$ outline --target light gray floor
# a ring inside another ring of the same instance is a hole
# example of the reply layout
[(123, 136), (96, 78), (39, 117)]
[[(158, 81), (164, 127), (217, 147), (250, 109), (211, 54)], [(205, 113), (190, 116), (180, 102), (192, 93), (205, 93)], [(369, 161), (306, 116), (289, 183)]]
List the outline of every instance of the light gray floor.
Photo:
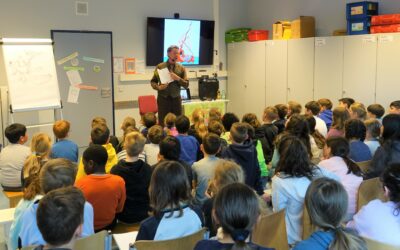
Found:
[[(2, 191), (2, 189), (0, 186), (0, 209), (4, 209), (9, 208), (9, 202), (7, 198), (5, 196)], [(6, 240), (4, 236), (4, 233), (3, 226), (0, 226), (0, 250), (6, 250), (6, 243), (5, 245)]]

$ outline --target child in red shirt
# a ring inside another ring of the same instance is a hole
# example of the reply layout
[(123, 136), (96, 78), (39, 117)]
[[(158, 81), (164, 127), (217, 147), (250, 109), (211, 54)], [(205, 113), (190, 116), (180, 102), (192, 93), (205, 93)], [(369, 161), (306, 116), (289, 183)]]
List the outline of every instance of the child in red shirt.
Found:
[(126, 198), (125, 182), (121, 177), (110, 174), (106, 174), (105, 167), (108, 156), (106, 149), (100, 145), (91, 145), (83, 152), (83, 161), (84, 169), (87, 175), (78, 180), (75, 184), (83, 193), (87, 201), (93, 206), (94, 212), (94, 228), (96, 232), (100, 231), (104, 229), (108, 230), (113, 228), (116, 223), (116, 213), (122, 212)]

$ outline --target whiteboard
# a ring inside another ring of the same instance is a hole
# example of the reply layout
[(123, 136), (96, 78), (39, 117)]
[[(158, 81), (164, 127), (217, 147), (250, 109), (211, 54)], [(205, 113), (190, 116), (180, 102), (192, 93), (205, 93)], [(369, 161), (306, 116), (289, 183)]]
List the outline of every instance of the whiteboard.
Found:
[(12, 43), (8, 44), (4, 42), (2, 46), (2, 51), (7, 80), (9, 91), (10, 102), (13, 112), (20, 112), (34, 110), (61, 108), (60, 95), (56, 71), (52, 44), (35, 43), (27, 44)]

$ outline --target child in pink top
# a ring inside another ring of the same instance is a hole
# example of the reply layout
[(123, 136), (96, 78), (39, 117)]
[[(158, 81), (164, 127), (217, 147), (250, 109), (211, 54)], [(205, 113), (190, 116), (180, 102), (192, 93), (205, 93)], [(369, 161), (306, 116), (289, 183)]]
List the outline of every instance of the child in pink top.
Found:
[(333, 117), (332, 126), (328, 132), (327, 137), (326, 135), (327, 138), (335, 136), (340, 136), (344, 137), (344, 126), (345, 122), (349, 119), (349, 113), (347, 109), (343, 107), (338, 107), (333, 110)]
[(363, 180), (362, 173), (360, 169), (353, 161), (348, 158), (349, 150), (349, 142), (345, 138), (341, 137), (331, 137), (327, 139), (326, 144), (324, 148), (324, 154), (325, 160), (321, 161), (318, 165), (323, 168), (335, 174), (339, 177), (340, 181), (345, 188), (347, 192), (349, 200), (347, 214), (345, 221), (351, 220), (356, 211), (356, 206), (358, 191), (360, 185)]

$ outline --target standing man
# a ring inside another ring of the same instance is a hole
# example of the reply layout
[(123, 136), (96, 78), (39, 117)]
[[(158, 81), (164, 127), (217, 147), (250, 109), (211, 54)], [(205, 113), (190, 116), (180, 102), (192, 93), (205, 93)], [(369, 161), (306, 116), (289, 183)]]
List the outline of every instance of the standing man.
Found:
[[(180, 87), (188, 88), (189, 82), (187, 78), (187, 74), (185, 68), (181, 64), (177, 63), (178, 58), (179, 54), (179, 48), (175, 45), (171, 45), (167, 50), (168, 60), (157, 65), (152, 79), (151, 80), (151, 85), (153, 89), (158, 91), (158, 95), (157, 99), (158, 109), (159, 124), (163, 126), (164, 117), (165, 117), (167, 113), (173, 113), (177, 116), (181, 115), (182, 111), (182, 107), (180, 93)], [(163, 69), (167, 67), (173, 80), (173, 81), (169, 83), (161, 83), (159, 75), (156, 69)]]

